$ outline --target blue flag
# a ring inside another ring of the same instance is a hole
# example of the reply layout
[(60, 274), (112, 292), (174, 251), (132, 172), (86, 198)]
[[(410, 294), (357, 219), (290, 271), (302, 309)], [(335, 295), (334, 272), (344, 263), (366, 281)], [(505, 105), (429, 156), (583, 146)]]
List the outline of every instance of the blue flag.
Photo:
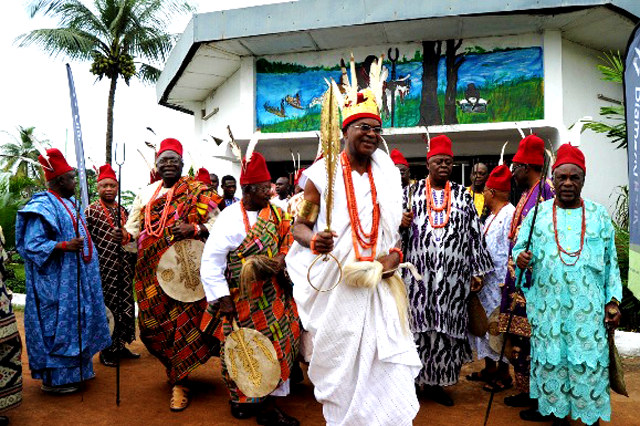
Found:
[(636, 297), (640, 297), (640, 158), (640, 72), (640, 26), (636, 26), (629, 41), (625, 60), (624, 83), (628, 149), (629, 185), (629, 212), (630, 234), (629, 270), (628, 287)]
[(79, 112), (77, 98), (71, 69), (69, 64), (66, 64), (70, 95), (74, 137), (75, 151), (77, 162), (77, 176), (80, 187), (82, 211), (85, 211), (88, 205), (88, 192), (84, 154), (83, 143)]

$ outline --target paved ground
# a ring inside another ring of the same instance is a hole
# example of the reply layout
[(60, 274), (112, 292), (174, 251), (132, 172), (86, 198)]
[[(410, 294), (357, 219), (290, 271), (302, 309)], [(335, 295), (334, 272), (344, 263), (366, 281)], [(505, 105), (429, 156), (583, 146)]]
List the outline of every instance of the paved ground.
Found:
[[(192, 375), (193, 385), (193, 396), (190, 407), (180, 413), (172, 413), (169, 409), (170, 387), (160, 363), (147, 352), (139, 340), (132, 345), (133, 350), (142, 353), (142, 359), (133, 361), (126, 360), (122, 365), (121, 404), (118, 408), (115, 403), (115, 369), (102, 366), (95, 356), (94, 363), (97, 378), (87, 382), (83, 395), (51, 396), (40, 391), (40, 382), (32, 380), (29, 373), (25, 350), (23, 354), (24, 372), (23, 405), (8, 413), (13, 426), (107, 426), (142, 425), (146, 426), (211, 425), (221, 426), (234, 425), (257, 425), (254, 419), (240, 421), (231, 417), (228, 406), (228, 395), (221, 378), (218, 358), (211, 360)], [(426, 400), (421, 400), (421, 408), (414, 425), (445, 426), (481, 426), (489, 397), (477, 383), (468, 382), (463, 378), (460, 383), (449, 389), (457, 405), (451, 408), (443, 407)], [(636, 426), (640, 424), (640, 358), (625, 360), (630, 398), (613, 395), (613, 418), (611, 424), (618, 426)], [(294, 386), (292, 395), (280, 403), (285, 412), (298, 418), (304, 426), (324, 425), (321, 406), (315, 401), (311, 384), (306, 379), (303, 384)], [(518, 410), (507, 407), (502, 403), (504, 393), (497, 395), (489, 424), (493, 426), (533, 425), (519, 419)], [(476, 363), (464, 367), (462, 375), (468, 374), (472, 369), (479, 369), (480, 365)], [(18, 316), (22, 332), (22, 315), (19, 311)]]

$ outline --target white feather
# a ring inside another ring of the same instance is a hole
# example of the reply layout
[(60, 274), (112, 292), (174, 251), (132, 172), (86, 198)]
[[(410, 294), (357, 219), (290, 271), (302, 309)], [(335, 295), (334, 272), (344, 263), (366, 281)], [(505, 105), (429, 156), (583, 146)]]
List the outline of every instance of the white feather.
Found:
[(321, 136), (320, 132), (316, 132), (316, 133), (318, 140), (318, 145), (316, 155), (314, 161), (318, 159), (322, 154), (322, 143)]
[(589, 122), (593, 121), (593, 118), (590, 116), (584, 116), (575, 122), (569, 129), (566, 133), (566, 140), (562, 143), (570, 143), (572, 146), (579, 147), (581, 143), (581, 136), (584, 125)]
[(348, 93), (347, 100), (355, 104), (357, 102), (358, 84), (356, 71), (355, 60), (353, 53), (351, 53), (350, 58), (350, 65), (351, 79), (350, 90)]
[(522, 129), (518, 126), (516, 126), (522, 140), (523, 139), (525, 138), (525, 134)]
[(297, 165), (293, 150), (290, 148), (289, 148), (293, 163), (294, 169), (294, 173), (295, 173)]
[(33, 135), (28, 136), (30, 137), (31, 141), (36, 148), (40, 154), (44, 158), (48, 165), (48, 167), (43, 165), (39, 163), (38, 164), (44, 168), (46, 168), (50, 171), (54, 171), (54, 169), (49, 160), (49, 156), (47, 153), (46, 149), (43, 144), (36, 139)]
[(299, 151), (296, 151), (297, 155), (297, 162), (296, 173), (301, 167), (301, 159)]
[(153, 169), (148, 161), (144, 155), (139, 148), (138, 150), (137, 148), (138, 153), (142, 156), (143, 159), (150, 171)]
[(504, 155), (505, 149), (508, 143), (508, 141), (507, 141), (503, 144), (500, 156), (500, 159), (498, 165), (504, 165)]
[(249, 143), (247, 150), (245, 154), (245, 169), (247, 168), (246, 167), (250, 162), (252, 158), (253, 153), (258, 142), (259, 141), (260, 131), (256, 131), (253, 135), (252, 138)]
[(338, 104), (340, 111), (343, 108), (345, 101), (344, 97), (341, 92), (336, 82), (332, 79), (331, 80), (331, 84), (334, 88), (334, 96), (336, 96), (338, 100)]
[[(428, 128), (428, 126), (422, 126), (422, 127), (424, 130), (423, 139), (425, 142), (427, 146), (427, 153), (429, 152), (430, 148), (430, 134)], [(426, 136), (426, 141), (425, 138), (425, 134)]]

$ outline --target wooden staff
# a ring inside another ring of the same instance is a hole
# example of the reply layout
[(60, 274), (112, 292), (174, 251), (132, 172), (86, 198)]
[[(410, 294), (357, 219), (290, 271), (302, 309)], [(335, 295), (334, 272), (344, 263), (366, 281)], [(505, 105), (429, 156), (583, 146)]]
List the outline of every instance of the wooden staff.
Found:
[[(525, 247), (525, 253), (530, 250), (531, 243), (536, 221), (546, 173), (549, 164), (546, 154), (544, 157), (544, 164), (538, 185), (538, 193), (534, 209), (532, 222)], [(499, 359), (499, 363), (503, 361), (507, 340), (507, 336), (511, 327), (517, 300), (517, 292), (521, 289), (523, 276), (524, 278), (525, 269), (521, 269), (516, 282), (515, 293), (510, 308), (509, 316), (504, 336)], [(484, 421), (484, 426), (487, 426), (492, 404), (495, 394), (496, 387), (492, 387), (491, 393)]]

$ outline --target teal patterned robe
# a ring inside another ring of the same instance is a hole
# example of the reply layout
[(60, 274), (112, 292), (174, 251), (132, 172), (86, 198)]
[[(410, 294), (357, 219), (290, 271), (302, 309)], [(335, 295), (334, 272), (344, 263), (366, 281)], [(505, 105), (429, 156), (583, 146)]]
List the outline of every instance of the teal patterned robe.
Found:
[[(580, 419), (587, 424), (592, 424), (600, 418), (609, 422), (611, 411), (609, 393), (607, 331), (604, 324), (606, 304), (613, 298), (621, 300), (622, 290), (616, 252), (614, 228), (605, 207), (585, 199), (586, 231), (583, 250), (576, 264), (570, 267), (563, 263), (554, 237), (553, 214), (553, 199), (540, 204), (531, 245), (532, 258), (532, 285), (524, 290), (527, 301), (527, 314), (532, 327), (531, 349), (531, 396), (538, 399), (540, 412), (545, 415), (553, 414), (560, 418), (569, 415), (574, 419)], [(568, 252), (579, 250), (582, 221), (582, 209), (557, 209), (557, 226), (560, 245)], [(514, 260), (524, 250), (531, 225), (533, 214), (526, 217), (513, 252)], [(564, 261), (571, 265), (576, 259), (562, 254)]]

